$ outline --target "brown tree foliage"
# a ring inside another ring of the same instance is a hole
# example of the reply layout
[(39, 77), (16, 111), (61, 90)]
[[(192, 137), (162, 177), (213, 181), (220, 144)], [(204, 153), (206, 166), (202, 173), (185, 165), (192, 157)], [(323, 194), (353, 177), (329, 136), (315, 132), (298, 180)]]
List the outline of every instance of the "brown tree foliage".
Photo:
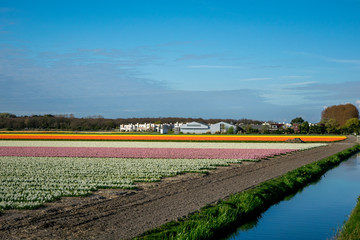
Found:
[(339, 124), (341, 126), (345, 125), (346, 121), (352, 118), (359, 118), (359, 112), (357, 108), (352, 104), (344, 104), (340, 105), (336, 105), (328, 107), (322, 111), (322, 118), (321, 120), (325, 122), (331, 119), (335, 119)]

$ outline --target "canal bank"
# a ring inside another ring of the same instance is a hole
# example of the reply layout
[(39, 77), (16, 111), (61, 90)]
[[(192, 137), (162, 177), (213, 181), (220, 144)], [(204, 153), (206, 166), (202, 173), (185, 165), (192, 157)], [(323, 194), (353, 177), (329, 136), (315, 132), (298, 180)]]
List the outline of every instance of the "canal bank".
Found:
[[(248, 222), (240, 226), (236, 232), (226, 239), (231, 240), (245, 239), (258, 240), (266, 239), (269, 240), (285, 240), (289, 239), (298, 240), (306, 239), (310, 240), (325, 239), (335, 239), (344, 222), (348, 219), (349, 214), (356, 204), (356, 201), (360, 193), (360, 154), (358, 153), (340, 163), (340, 165), (328, 171), (322, 176), (320, 180), (310, 184), (297, 193), (272, 206), (258, 218), (253, 221)], [(360, 235), (355, 238), (350, 238), (346, 237), (342, 239), (359, 239)]]
[(360, 197), (359, 195), (356, 207), (353, 210), (348, 220), (343, 226), (340, 233), (339, 232), (338, 240), (356, 240), (360, 238)]
[(336, 166), (342, 161), (346, 159), (353, 154), (360, 150), (360, 145), (355, 146), (324, 159), (301, 167), (289, 172), (282, 176), (265, 182), (252, 189), (231, 196), (227, 199), (215, 205), (210, 205), (203, 208), (198, 212), (194, 213), (187, 217), (175, 222), (168, 223), (137, 238), (138, 239), (153, 239), (157, 238), (164, 239), (212, 239), (221, 238), (225, 232), (232, 232), (235, 228), (249, 219), (253, 219), (273, 205), (284, 199), (285, 197), (295, 193), (304, 187), (308, 184), (317, 180), (327, 171)]

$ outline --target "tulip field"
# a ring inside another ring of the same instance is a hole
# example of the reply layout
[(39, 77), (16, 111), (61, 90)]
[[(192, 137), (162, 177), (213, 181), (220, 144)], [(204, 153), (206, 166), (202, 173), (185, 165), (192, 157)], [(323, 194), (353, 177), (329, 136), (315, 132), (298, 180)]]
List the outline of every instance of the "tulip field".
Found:
[(240, 163), (245, 160), (250, 161), (256, 161), (274, 156), (326, 145), (325, 143), (278, 143), (220, 142), (178, 142), (170, 141), (166, 142), (132, 141), (61, 141), (53, 140), (49, 141), (43, 140), (0, 140), (0, 208), (7, 209), (22, 208), (35, 208), (47, 202), (55, 200), (63, 196), (80, 196), (89, 194), (100, 188), (122, 188), (127, 189), (136, 187), (136, 182), (145, 182), (158, 181), (165, 177), (173, 176), (186, 172), (205, 172), (218, 166), (226, 166), (233, 163)]
[(162, 135), (154, 134), (105, 134), (78, 133), (50, 132), (49, 133), (43, 132), (42, 133), (30, 132), (15, 133), (9, 132), (0, 132), (0, 139), (11, 139), (46, 140), (112, 140), (135, 141), (206, 141), (229, 142), (241, 142), (245, 141), (250, 142), (284, 142), (289, 139), (298, 138), (305, 142), (328, 142), (341, 141), (347, 138), (344, 136), (329, 136), (293, 135), (196, 135), (186, 134), (172, 135), (166, 134)]

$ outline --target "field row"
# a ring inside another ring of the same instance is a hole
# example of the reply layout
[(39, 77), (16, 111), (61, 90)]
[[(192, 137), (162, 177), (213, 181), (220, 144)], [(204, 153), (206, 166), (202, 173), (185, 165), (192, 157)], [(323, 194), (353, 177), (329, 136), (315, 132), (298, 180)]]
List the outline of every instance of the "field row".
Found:
[(253, 160), (267, 158), (272, 156), (327, 145), (320, 143), (240, 143), (218, 142), (214, 143), (204, 142), (154, 142), (118, 141), (114, 142), (104, 141), (31, 141), (1, 140), (0, 145), (0, 208), (10, 209), (15, 208), (31, 208), (39, 206), (45, 202), (54, 200), (62, 196), (75, 196), (86, 195), (100, 188), (135, 188), (135, 182), (142, 181), (158, 181), (163, 177), (173, 176), (185, 172), (203, 172), (207, 169), (213, 169), (217, 166), (223, 166), (232, 163), (240, 163), (245, 160)]
[(36, 157), (93, 157), (116, 158), (150, 158), (173, 159), (261, 159), (276, 155), (285, 154), (294, 151), (293, 149), (214, 149), (210, 148), (206, 149), (200, 148), (109, 148), (87, 147), (0, 147), (0, 156), (13, 156)]
[(10, 141), (6, 140), (0, 140), (0, 146), (5, 147), (86, 147), (119, 148), (199, 148), (206, 149), (210, 148), (217, 149), (287, 149), (302, 150), (327, 145), (324, 143), (261, 143), (239, 142), (234, 143), (232, 142), (162, 142), (151, 142), (141, 141), (137, 142), (133, 141), (58, 141), (54, 140), (50, 141), (38, 141), (34, 140), (32, 141), (14, 140)]
[(233, 142), (246, 141), (254, 142), (258, 141), (265, 142), (283, 142), (290, 139), (299, 138), (305, 142), (327, 142), (340, 141), (347, 138), (344, 136), (312, 136), (308, 135), (304, 136), (278, 135), (208, 135), (171, 135), (133, 134), (57, 134), (49, 133), (51, 134), (34, 134), (24, 133), (20, 134), (4, 133), (0, 133), (0, 139), (46, 140), (119, 140), (150, 141), (221, 141), (229, 141)]
[(134, 182), (141, 181), (158, 181), (163, 177), (174, 176), (183, 172), (203, 172), (207, 169), (213, 169), (217, 166), (225, 166), (231, 163), (241, 163), (241, 160), (233, 159), (145, 159), (94, 158), (26, 157), (0, 157), (0, 208), (32, 208), (40, 205), (45, 202), (54, 200), (62, 196), (75, 196), (88, 194), (97, 189), (102, 188), (135, 188)]

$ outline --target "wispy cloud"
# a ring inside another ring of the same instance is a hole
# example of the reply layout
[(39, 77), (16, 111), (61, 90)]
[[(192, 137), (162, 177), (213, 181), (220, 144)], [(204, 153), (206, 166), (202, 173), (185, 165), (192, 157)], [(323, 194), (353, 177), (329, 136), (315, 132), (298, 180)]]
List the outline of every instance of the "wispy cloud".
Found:
[(330, 62), (340, 63), (349, 64), (360, 65), (360, 60), (358, 59), (340, 59), (334, 58), (324, 57), (325, 59), (326, 60)]
[(328, 62), (340, 63), (347, 64), (360, 65), (360, 59), (349, 59), (337, 58), (321, 55), (311, 53), (303, 52), (285, 52), (285, 53), (293, 55), (303, 56), (307, 57), (314, 58), (322, 59)]
[(356, 103), (358, 106), (359, 109), (360, 107), (360, 100), (357, 100)]
[(312, 78), (312, 76), (308, 76), (296, 75), (286, 75), (284, 76), (280, 76), (280, 78), (289, 79), (305, 79)]
[(355, 102), (359, 100), (358, 95), (359, 97), (360, 82), (342, 82), (338, 83), (330, 83), (326, 84), (316, 83), (304, 85), (298, 85), (288, 86), (288, 89), (299, 92), (297, 94), (302, 94), (308, 99), (314, 101), (319, 101), (324, 103), (337, 104), (340, 102)]
[(301, 82), (293, 83), (285, 84), (288, 86), (303, 86), (318, 83), (315, 81), (309, 81), (305, 82)]
[(259, 68), (266, 69), (273, 69), (280, 68), (283, 66), (281, 65), (262, 65), (264, 66), (260, 66)]
[(187, 67), (192, 68), (199, 68), (216, 69), (240, 69), (244, 68), (244, 66), (240, 66), (228, 65), (192, 65)]
[(220, 54), (205, 54), (201, 55), (191, 54), (187, 54), (175, 60), (178, 61), (195, 60), (201, 60), (206, 59), (217, 58), (221, 56)]
[(240, 80), (242, 81), (259, 81), (266, 80), (270, 80), (273, 78), (267, 77), (263, 77), (261, 78), (248, 78)]
[[(35, 98), (55, 98), (64, 99), (74, 96), (73, 98), (98, 98), (106, 96), (111, 96), (135, 94), (139, 92), (153, 92), (158, 90), (162, 90), (167, 88), (163, 82), (155, 80), (145, 77), (139, 67), (153, 62), (146, 54), (140, 53), (138, 55), (131, 53), (125, 53), (121, 56), (120, 51), (113, 55), (111, 51), (100, 51), (95, 50), (83, 51), (77, 51), (66, 53), (55, 53), (49, 52), (40, 54), (24, 49), (0, 49), (0, 76), (1, 86), (0, 91), (1, 95), (0, 100), (6, 103), (13, 102), (21, 95), (29, 100)], [(105, 56), (108, 52), (110, 56)]]
[(177, 41), (173, 42), (169, 42), (156, 45), (158, 47), (166, 47), (177, 46), (186, 45), (194, 43), (195, 42), (189, 41)]

